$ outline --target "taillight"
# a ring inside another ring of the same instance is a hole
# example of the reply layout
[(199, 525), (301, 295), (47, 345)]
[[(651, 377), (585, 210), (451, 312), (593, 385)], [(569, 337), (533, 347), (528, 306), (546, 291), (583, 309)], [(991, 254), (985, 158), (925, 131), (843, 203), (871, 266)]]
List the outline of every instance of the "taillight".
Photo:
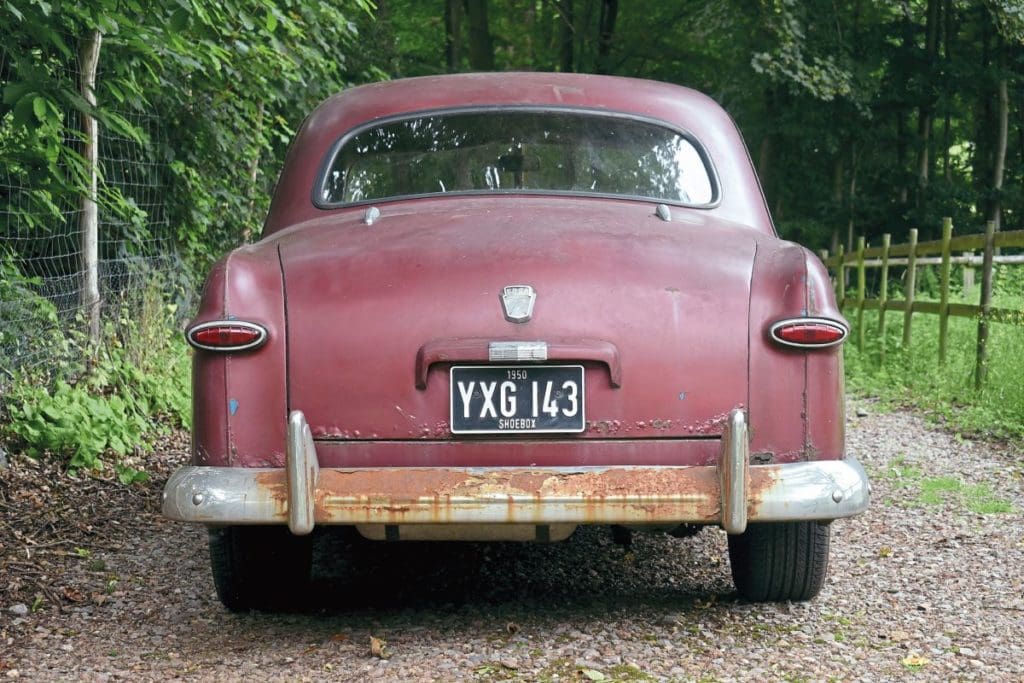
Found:
[(263, 327), (254, 323), (230, 320), (223, 320), (202, 323), (191, 328), (186, 332), (187, 341), (195, 348), (207, 350), (228, 352), (254, 349), (262, 345), (267, 340), (267, 330)]
[(774, 323), (770, 329), (770, 334), (773, 340), (783, 345), (800, 348), (823, 348), (837, 345), (843, 342), (848, 334), (848, 328), (843, 324), (832, 319), (807, 317), (782, 320)]

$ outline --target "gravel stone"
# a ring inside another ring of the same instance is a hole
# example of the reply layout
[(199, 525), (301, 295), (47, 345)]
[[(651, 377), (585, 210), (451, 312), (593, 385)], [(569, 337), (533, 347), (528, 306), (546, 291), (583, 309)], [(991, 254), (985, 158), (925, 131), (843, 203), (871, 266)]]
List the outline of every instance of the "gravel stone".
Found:
[[(910, 412), (890, 412), (860, 398), (848, 411), (848, 448), (865, 466), (873, 481), (873, 507), (863, 516), (833, 523), (831, 573), (820, 596), (809, 603), (754, 605), (739, 600), (730, 581), (725, 533), (709, 528), (688, 539), (636, 532), (629, 550), (615, 544), (605, 528), (584, 528), (560, 544), (373, 544), (332, 529), (316, 531), (315, 599), (294, 612), (231, 614), (217, 602), (208, 568), (205, 529), (166, 521), (159, 514), (159, 492), (168, 473), (186, 458), (187, 436), (163, 448), (150, 484), (128, 488), (115, 483), (68, 477), (15, 454), (0, 475), (0, 518), (11, 529), (0, 537), (0, 605), (12, 606), (0, 614), (0, 673), (33, 681), (180, 680), (586, 681), (583, 669), (601, 672), (606, 680), (729, 681), (1024, 680), (1024, 453), (1019, 446), (957, 437)], [(1010, 513), (983, 514), (970, 510), (968, 493), (982, 488), (1014, 506)], [(941, 477), (956, 478), (960, 489), (922, 500), (921, 482)], [(386, 639), (390, 660), (369, 657), (369, 636)]]

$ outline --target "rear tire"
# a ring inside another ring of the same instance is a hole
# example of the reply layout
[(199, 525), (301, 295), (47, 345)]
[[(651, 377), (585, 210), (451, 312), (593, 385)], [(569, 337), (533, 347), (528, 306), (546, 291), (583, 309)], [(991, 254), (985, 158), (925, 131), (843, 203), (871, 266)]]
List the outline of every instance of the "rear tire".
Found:
[(295, 536), (284, 526), (236, 526), (209, 529), (209, 547), (212, 573), (218, 596), (222, 603), (231, 611), (245, 611), (251, 609), (285, 609), (298, 607), (306, 595), (311, 573), (312, 555), (312, 540), (310, 536)]
[(730, 563), (735, 586), (742, 597), (753, 602), (804, 601), (815, 597), (821, 589), (827, 572), (830, 540), (830, 525), (818, 522), (773, 523), (750, 524), (744, 534), (728, 536)]

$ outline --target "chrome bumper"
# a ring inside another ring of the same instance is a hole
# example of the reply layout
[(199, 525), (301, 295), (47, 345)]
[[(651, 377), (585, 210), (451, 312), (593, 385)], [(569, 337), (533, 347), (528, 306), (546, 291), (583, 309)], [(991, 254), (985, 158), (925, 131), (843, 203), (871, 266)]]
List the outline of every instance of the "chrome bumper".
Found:
[(294, 534), (310, 534), (315, 524), (372, 525), (469, 524), (547, 525), (552, 524), (663, 524), (696, 523), (721, 525), (730, 535), (744, 532), (748, 522), (828, 520), (856, 515), (868, 508), (870, 488), (865, 472), (855, 459), (749, 466), (749, 442), (744, 412), (736, 409), (730, 414), (717, 466), (653, 466), (526, 468), (398, 468), (360, 469), (320, 468), (311, 432), (302, 413), (294, 410), (289, 417), (286, 468), (184, 467), (175, 472), (164, 487), (162, 508), (164, 515), (174, 520), (212, 524), (287, 524)]

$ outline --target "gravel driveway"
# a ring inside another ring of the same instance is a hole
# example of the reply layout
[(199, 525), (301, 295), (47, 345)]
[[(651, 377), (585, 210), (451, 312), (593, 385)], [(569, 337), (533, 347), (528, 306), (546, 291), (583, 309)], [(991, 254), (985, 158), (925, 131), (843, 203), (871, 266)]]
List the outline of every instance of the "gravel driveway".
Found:
[[(688, 540), (637, 533), (629, 550), (613, 543), (608, 529), (583, 529), (565, 543), (549, 545), (455, 544), (369, 546), (337, 533), (319, 533), (318, 554), (352, 558), (350, 563), (321, 563), (317, 582), (323, 599), (301, 613), (232, 615), (219, 606), (208, 570), (204, 530), (163, 521), (156, 513), (160, 481), (130, 489), (104, 482), (56, 478), (45, 492), (36, 487), (54, 474), (17, 459), (0, 479), (0, 678), (38, 680), (423, 680), (611, 681), (616, 680), (1024, 680), (1024, 452), (1003, 445), (965, 440), (932, 427), (910, 412), (886, 413), (860, 399), (850, 404), (849, 447), (864, 463), (874, 482), (874, 501), (867, 515), (833, 524), (832, 570), (822, 594), (811, 603), (762, 605), (740, 603), (731, 588), (724, 533), (709, 529)], [(180, 438), (159, 468), (163, 473), (186, 456)], [(371, 655), (371, 637), (385, 640), (384, 659)]]

